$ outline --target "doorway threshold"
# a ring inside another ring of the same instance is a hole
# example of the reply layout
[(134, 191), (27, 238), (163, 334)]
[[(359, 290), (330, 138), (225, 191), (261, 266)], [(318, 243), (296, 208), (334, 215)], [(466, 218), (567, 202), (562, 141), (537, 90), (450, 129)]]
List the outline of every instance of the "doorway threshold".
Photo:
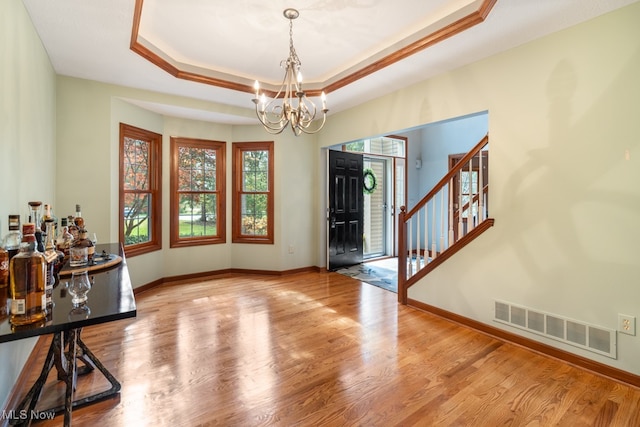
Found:
[(363, 261), (363, 263), (335, 270), (336, 273), (342, 274), (353, 278), (359, 280), (364, 283), (379, 287), (392, 292), (397, 293), (397, 265), (398, 261), (397, 257), (390, 257), (377, 258)]

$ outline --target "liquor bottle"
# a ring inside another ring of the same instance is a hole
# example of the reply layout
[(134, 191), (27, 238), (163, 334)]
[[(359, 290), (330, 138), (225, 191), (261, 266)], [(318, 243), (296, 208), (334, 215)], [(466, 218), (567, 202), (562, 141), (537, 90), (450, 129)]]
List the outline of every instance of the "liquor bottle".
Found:
[(54, 231), (55, 233), (58, 224), (57, 222), (57, 218), (53, 215), (53, 210), (50, 204), (44, 204), (44, 211), (43, 215), (41, 219), (40, 227), (43, 232), (46, 232), (46, 221), (49, 220), (53, 220), (54, 224)]
[[(9, 220), (8, 224), (9, 232), (4, 238), (2, 243), (2, 247), (8, 252), (9, 258), (9, 262), (19, 251), (20, 244), (22, 240), (22, 235), (20, 231), (20, 215), (9, 215)], [(11, 289), (9, 285), (7, 288), (8, 298), (11, 299)], [(10, 274), (8, 278), (8, 282), (10, 285)]]
[(56, 246), (57, 250), (62, 252), (64, 256), (66, 261), (69, 255), (69, 249), (71, 246), (73, 241), (73, 237), (69, 230), (68, 225), (67, 218), (61, 218), (61, 225), (59, 233), (56, 239)]
[(7, 310), (8, 292), (8, 285), (9, 263), (9, 255), (7, 251), (0, 246), (0, 319), (4, 318), (8, 314)]
[(87, 247), (88, 262), (91, 264), (95, 251), (95, 247), (93, 243), (87, 236), (87, 230), (82, 227), (79, 231), (79, 235), (78, 239), (73, 242), (72, 247)]
[(46, 308), (49, 313), (53, 305), (52, 297), (54, 288), (57, 284), (59, 270), (60, 270), (65, 255), (61, 252), (56, 250), (55, 244), (54, 227), (55, 224), (53, 218), (46, 219), (46, 233), (45, 250), (44, 255), (46, 263), (45, 272), (46, 270), (45, 290)]
[(42, 229), (40, 228), (41, 220), (41, 210), (42, 202), (38, 201), (27, 202), (30, 208), (29, 222), (36, 224), (35, 236), (37, 244), (37, 248), (40, 253), (44, 252), (44, 246)]
[(67, 219), (68, 226), (68, 230), (74, 240), (78, 238), (78, 228), (75, 224), (73, 215), (69, 215)]
[(23, 228), (23, 237), (19, 253), (10, 261), (10, 283), (12, 295), (10, 321), (15, 326), (32, 324), (46, 319), (46, 305), (44, 289), (45, 285), (45, 259), (42, 253), (38, 252), (35, 235), (36, 227), (35, 223), (24, 223)]
[(85, 228), (85, 224), (81, 211), (81, 206), (78, 204), (76, 204), (76, 213), (74, 218), (74, 222), (78, 229), (82, 229)]

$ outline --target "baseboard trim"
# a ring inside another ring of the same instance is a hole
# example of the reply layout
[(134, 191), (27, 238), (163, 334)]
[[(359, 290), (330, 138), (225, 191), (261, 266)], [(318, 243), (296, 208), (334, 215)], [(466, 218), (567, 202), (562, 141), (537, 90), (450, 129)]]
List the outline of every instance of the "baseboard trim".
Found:
[(413, 308), (433, 314), (503, 341), (509, 342), (526, 348), (535, 352), (551, 357), (609, 379), (617, 381), (636, 388), (640, 388), (640, 376), (579, 356), (574, 354), (501, 329), (445, 310), (413, 299), (408, 299), (407, 304)]
[(235, 268), (218, 270), (165, 277), (143, 285), (134, 288), (134, 296), (165, 284), (186, 284), (223, 277), (232, 274), (268, 275), (273, 276), (280, 276), (312, 272), (318, 272), (322, 271), (319, 267), (315, 266), (301, 268), (281, 271), (267, 270), (239, 269)]

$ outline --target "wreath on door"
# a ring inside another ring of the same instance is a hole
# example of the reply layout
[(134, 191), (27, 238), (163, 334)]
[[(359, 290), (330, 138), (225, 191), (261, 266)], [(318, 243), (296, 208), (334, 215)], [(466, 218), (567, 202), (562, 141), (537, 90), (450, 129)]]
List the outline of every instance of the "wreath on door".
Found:
[(363, 175), (363, 193), (370, 195), (374, 192), (377, 186), (377, 180), (375, 174), (371, 168), (365, 168)]

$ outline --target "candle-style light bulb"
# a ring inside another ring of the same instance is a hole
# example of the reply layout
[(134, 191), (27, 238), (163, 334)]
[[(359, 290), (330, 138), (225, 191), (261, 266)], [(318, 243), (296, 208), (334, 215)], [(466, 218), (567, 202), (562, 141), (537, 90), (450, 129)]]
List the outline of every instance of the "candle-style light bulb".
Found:
[(297, 76), (297, 81), (298, 83), (302, 83), (302, 75), (300, 71), (298, 71)]
[(254, 85), (255, 92), (256, 98), (256, 99), (259, 98), (259, 88), (260, 86), (258, 80), (255, 80)]
[(325, 110), (326, 110), (326, 95), (324, 91), (322, 91), (321, 95), (322, 105), (322, 109)]
[(260, 96), (260, 111), (263, 112), (266, 104), (266, 97), (264, 93)]

